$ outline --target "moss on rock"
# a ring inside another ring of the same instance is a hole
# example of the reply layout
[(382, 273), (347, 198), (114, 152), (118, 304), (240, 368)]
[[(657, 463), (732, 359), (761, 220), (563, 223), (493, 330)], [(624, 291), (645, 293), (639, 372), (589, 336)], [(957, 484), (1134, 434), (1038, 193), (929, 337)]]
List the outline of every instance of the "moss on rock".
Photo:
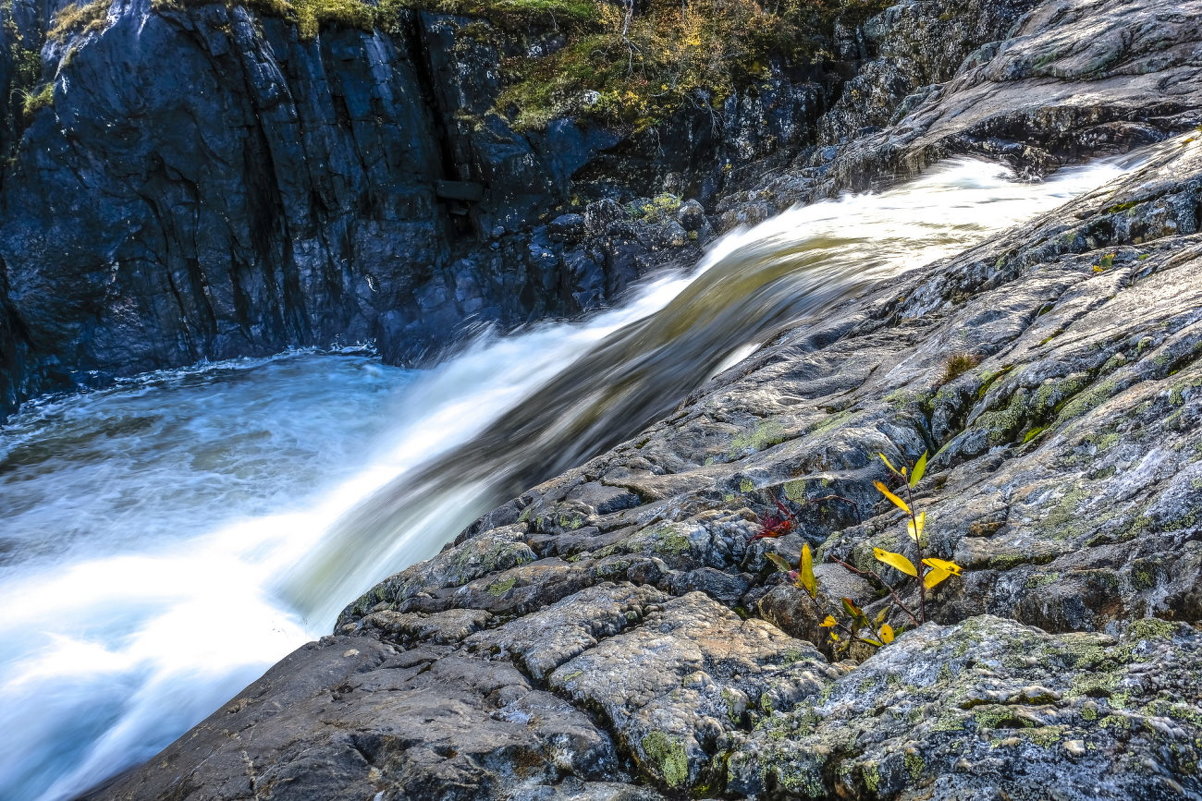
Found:
[(641, 739), (640, 746), (657, 775), (661, 777), (665, 783), (674, 788), (685, 784), (689, 777), (689, 767), (686, 751), (683, 743), (680, 739), (671, 737), (661, 732), (652, 732)]

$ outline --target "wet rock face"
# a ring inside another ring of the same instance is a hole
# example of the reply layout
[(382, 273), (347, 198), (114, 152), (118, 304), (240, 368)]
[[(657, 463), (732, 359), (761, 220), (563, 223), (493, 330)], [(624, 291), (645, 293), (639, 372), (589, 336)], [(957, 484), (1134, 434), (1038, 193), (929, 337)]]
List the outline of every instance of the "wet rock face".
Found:
[[(42, 48), (54, 9), (19, 1), (6, 14), (17, 22), (0, 30), (0, 84), (11, 96), (48, 91), (35, 110), (0, 113), (0, 144), (11, 157), (0, 192), (0, 259), (7, 283), (1, 323), (13, 342), (0, 355), (2, 414), (29, 394), (201, 359), (269, 354), (287, 347), (373, 341), (390, 362), (413, 362), (482, 323), (508, 328), (534, 319), (572, 315), (607, 304), (652, 268), (693, 263), (712, 232), (698, 203), (681, 205), (687, 194), (708, 201), (722, 185), (724, 163), (743, 163), (807, 141), (829, 90), (826, 84), (777, 78), (755, 96), (731, 96), (720, 116), (694, 108), (638, 135), (558, 119), (541, 131), (517, 133), (493, 110), (502, 87), (497, 63), (548, 34), (502, 32), (479, 20), (403, 10), (388, 30), (364, 31), (326, 25), (315, 40), (302, 37), (296, 26), (235, 4), (116, 0), (102, 20), (57, 34)], [(42, 74), (15, 74), (31, 58)]]
[(936, 4), (909, 0), (894, 5), (865, 25), (862, 35), (864, 48), (874, 56), (843, 89), (840, 98), (821, 123), (819, 146), (844, 144), (859, 137), (867, 130), (884, 128), (905, 112), (907, 104), (916, 102), (923, 88), (944, 83), (954, 76), (969, 55), (983, 46), (1008, 38), (1013, 27), (1037, 4), (1031, 0), (956, 0)]
[[(221, 4), (155, 7), (117, 2), (101, 29), (76, 32), (45, 49), (53, 102), (30, 116), (1, 196), (0, 255), (8, 277), (8, 295), (30, 349), (54, 360), (61, 381), (80, 380), (75, 371), (131, 372), (212, 357), (275, 352), (285, 346), (375, 340), (390, 360), (413, 358), (472, 319), (512, 324), (528, 317), (568, 313), (608, 297), (620, 282), (595, 258), (563, 277), (559, 257), (530, 239), (488, 242), (562, 199), (569, 175), (612, 139), (564, 124), (535, 142), (515, 135), (497, 118), (481, 131), (459, 130), (452, 113), (486, 109), (496, 94), (495, 53), (464, 51), (455, 19), (406, 13), (396, 35), (329, 28), (316, 40), (301, 40), (294, 25)], [(597, 297), (576, 296), (598, 283)]]

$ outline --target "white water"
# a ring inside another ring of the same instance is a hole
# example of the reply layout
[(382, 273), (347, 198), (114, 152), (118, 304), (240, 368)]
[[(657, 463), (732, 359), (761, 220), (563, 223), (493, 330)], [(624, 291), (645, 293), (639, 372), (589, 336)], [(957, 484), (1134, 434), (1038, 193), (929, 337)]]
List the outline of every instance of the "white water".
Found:
[[(106, 391), (34, 404), (0, 429), (0, 785), (0, 798), (16, 801), (64, 799), (155, 753), (297, 645), (328, 632), (338, 610), (383, 576), (434, 553), (466, 523), (504, 498), (504, 488), (477, 469), (375, 537), (336, 541), (334, 524), (386, 485), (403, 486), (407, 476), (483, 433), (515, 409), (537, 408), (542, 386), (611, 337), (675, 302), (686, 321), (712, 293), (715, 304), (732, 301), (698, 280), (707, 269), (729, 269), (740, 254), (788, 253), (805, 244), (811, 285), (832, 295), (949, 254), (1115, 177), (1122, 169), (1109, 163), (1068, 171), (1040, 185), (1012, 183), (997, 166), (959, 160), (895, 191), (814, 204), (723, 238), (693, 274), (665, 276), (643, 286), (625, 305), (581, 323), (539, 326), (508, 338), (483, 338), (434, 370), (418, 374), (380, 365), (366, 355), (302, 353), (153, 374)], [(698, 381), (763, 331), (750, 324), (746, 338), (728, 337), (695, 373)], [(526, 454), (531, 472), (555, 465), (556, 454)], [(678, 298), (705, 285), (707, 293), (684, 304)], [(672, 341), (647, 343), (672, 358)], [(830, 252), (830, 275), (814, 252)], [(359, 548), (349, 563), (330, 557)], [(567, 410), (545, 426), (565, 426)], [(619, 430), (638, 421), (609, 419)], [(739, 277), (718, 274), (720, 287)]]

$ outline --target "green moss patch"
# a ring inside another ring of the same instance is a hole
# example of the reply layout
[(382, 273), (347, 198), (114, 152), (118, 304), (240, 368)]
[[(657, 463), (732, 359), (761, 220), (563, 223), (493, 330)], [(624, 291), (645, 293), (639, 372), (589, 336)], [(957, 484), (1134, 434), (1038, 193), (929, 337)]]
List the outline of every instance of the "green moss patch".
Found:
[(490, 585), (487, 589), (488, 593), (494, 597), (498, 597), (502, 596), (511, 590), (516, 584), (516, 577), (510, 577), (505, 579), (499, 580)]
[(683, 742), (678, 739), (669, 737), (661, 732), (653, 732), (642, 738), (640, 745), (649, 763), (670, 787), (678, 787), (688, 782), (689, 770), (687, 756)]

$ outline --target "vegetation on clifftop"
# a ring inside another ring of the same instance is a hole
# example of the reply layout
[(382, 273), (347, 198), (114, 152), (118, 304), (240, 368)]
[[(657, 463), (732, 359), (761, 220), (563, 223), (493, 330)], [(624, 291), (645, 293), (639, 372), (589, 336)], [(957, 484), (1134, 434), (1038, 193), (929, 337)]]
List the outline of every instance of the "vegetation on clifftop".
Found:
[[(646, 128), (687, 106), (716, 109), (734, 92), (770, 78), (772, 66), (809, 64), (831, 60), (830, 44), (837, 21), (855, 25), (889, 5), (887, 0), (721, 0), (712, 3), (689, 0), (395, 0), (244, 0), (246, 6), (260, 13), (293, 21), (303, 39), (313, 39), (324, 26), (399, 32), (405, 11), (420, 10), (484, 19), (497, 30), (515, 33), (532, 45), (515, 52), (496, 42), (505, 55), (500, 68), (506, 87), (497, 109), (513, 119), (519, 129), (539, 129), (552, 119), (567, 116)], [(102, 25), (111, 0), (95, 0), (87, 5), (69, 5), (56, 18), (52, 37)], [(211, 0), (154, 0), (158, 9)]]
[(72, 34), (80, 34), (98, 30), (104, 27), (111, 7), (111, 0), (94, 0), (87, 3), (71, 3), (59, 10), (54, 16), (47, 37), (52, 40), (62, 41)]
[(828, 46), (836, 19), (858, 22), (888, 5), (880, 0), (785, 0), (771, 5), (753, 0), (725, 0), (715, 3), (651, 0), (638, 5), (595, 2), (596, 22), (587, 32), (568, 36), (567, 45), (543, 58), (513, 57), (502, 66), (513, 82), (501, 98), (500, 107), (514, 115), (519, 128), (536, 128), (559, 116), (587, 117), (645, 128), (686, 105), (716, 108), (736, 90), (769, 78), (771, 62), (808, 63), (832, 58)]

